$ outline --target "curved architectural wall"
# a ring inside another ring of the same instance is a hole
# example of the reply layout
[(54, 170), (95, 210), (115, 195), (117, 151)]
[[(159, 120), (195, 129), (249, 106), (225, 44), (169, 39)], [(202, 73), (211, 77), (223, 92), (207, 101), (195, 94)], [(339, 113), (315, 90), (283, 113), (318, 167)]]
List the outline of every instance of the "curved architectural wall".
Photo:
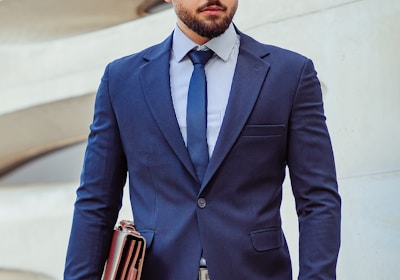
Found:
[[(396, 0), (346, 0), (326, 1), (314, 0), (298, 1), (246, 0), (239, 3), (239, 11), (235, 20), (238, 27), (261, 41), (292, 49), (312, 58), (323, 83), (326, 114), (335, 152), (340, 188), (343, 199), (343, 218), (342, 247), (338, 267), (338, 279), (397, 279), (397, 255), (400, 250), (400, 209), (397, 199), (400, 194), (400, 132), (399, 128), (400, 112), (397, 108), (400, 103), (400, 57), (398, 49), (400, 45), (400, 2)], [(108, 29), (67, 39), (22, 46), (0, 46), (0, 99), (0, 116), (35, 106), (94, 93), (106, 63), (115, 58), (134, 52), (159, 41), (169, 34), (175, 22), (174, 13), (170, 10), (158, 14)], [(56, 279), (61, 279), (78, 177), (74, 181), (12, 185), (12, 181), (3, 182), (0, 193), (0, 268), (19, 269), (44, 273)], [(286, 181), (284, 191), (283, 218), (294, 265), (294, 274), (297, 274), (297, 223), (289, 183)], [(121, 215), (129, 218), (129, 205), (125, 205)], [(82, 120), (89, 126), (90, 118)], [(76, 164), (82, 164), (79, 157)]]

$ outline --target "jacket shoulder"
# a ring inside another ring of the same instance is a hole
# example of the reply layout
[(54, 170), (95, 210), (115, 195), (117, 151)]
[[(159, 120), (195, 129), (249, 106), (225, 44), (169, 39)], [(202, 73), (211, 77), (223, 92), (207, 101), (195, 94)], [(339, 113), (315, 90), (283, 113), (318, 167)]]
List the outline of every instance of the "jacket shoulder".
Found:
[(243, 33), (240, 33), (241, 41), (241, 47), (250, 51), (250, 52), (254, 52), (264, 57), (268, 57), (268, 61), (274, 62), (275, 61), (284, 62), (286, 61), (290, 63), (298, 63), (303, 64), (310, 59), (309, 58), (295, 51), (280, 47), (275, 45), (263, 43)]
[(139, 68), (146, 63), (150, 59), (161, 55), (166, 52), (170, 52), (171, 35), (162, 42), (152, 46), (146, 48), (138, 52), (125, 56), (119, 58), (114, 60), (108, 64), (109, 71), (126, 71), (132, 73), (131, 71)]

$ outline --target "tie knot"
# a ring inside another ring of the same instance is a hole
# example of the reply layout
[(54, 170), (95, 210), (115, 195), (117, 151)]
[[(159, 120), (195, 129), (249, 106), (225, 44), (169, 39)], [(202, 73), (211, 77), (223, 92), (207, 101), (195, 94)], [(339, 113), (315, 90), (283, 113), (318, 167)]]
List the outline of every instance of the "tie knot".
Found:
[(191, 60), (193, 64), (200, 64), (205, 65), (211, 57), (213, 55), (213, 51), (211, 50), (208, 50), (204, 51), (190, 51), (188, 54), (188, 55)]

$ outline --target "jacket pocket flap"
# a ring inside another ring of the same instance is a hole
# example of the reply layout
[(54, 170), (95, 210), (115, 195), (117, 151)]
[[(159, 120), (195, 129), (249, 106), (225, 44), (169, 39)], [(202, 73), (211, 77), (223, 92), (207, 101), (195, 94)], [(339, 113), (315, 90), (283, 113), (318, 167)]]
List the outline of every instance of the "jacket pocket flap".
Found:
[(250, 234), (251, 241), (254, 249), (259, 252), (275, 249), (282, 247), (284, 244), (283, 232), (282, 232), (281, 228), (265, 228), (267, 229), (263, 229), (252, 231)]
[(149, 248), (151, 245), (153, 240), (154, 234), (155, 234), (153, 230), (150, 230), (144, 229), (142, 230), (138, 230), (143, 237), (145, 238), (146, 242), (146, 248)]

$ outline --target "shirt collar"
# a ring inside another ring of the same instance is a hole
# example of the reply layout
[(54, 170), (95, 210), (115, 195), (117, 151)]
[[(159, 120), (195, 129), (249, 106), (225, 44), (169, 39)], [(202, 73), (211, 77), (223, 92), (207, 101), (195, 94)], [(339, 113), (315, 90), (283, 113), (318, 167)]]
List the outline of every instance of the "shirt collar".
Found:
[(216, 54), (223, 60), (227, 61), (238, 39), (238, 36), (232, 23), (231, 23), (227, 30), (219, 36), (212, 39), (202, 46), (196, 44), (188, 37), (182, 32), (178, 26), (176, 26), (174, 31), (173, 38), (172, 50), (175, 57), (178, 62), (182, 61), (188, 52), (193, 49), (197, 47), (203, 48), (205, 47), (212, 50)]

